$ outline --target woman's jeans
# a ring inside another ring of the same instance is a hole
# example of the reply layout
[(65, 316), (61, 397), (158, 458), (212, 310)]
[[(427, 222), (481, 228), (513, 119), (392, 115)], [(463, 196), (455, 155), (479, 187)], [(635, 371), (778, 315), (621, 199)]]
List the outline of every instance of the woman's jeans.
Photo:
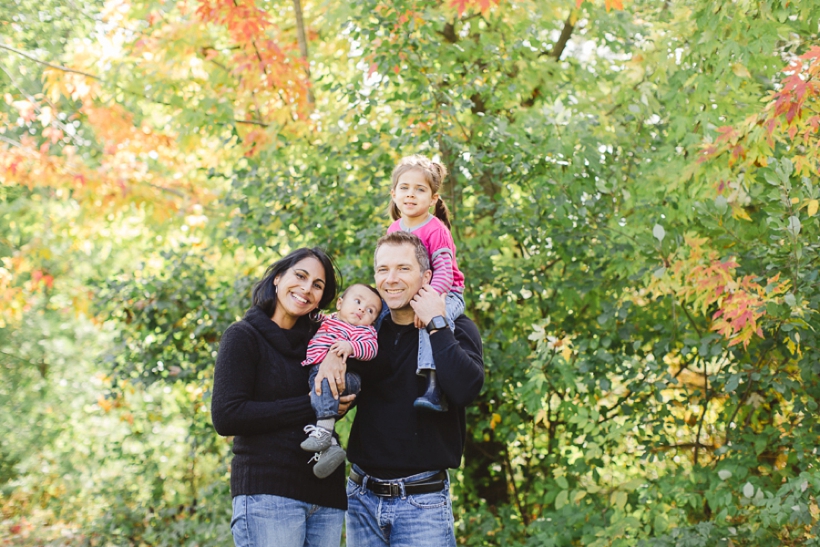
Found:
[[(348, 478), (347, 490), (348, 500), (348, 510), (346, 520), (347, 547), (456, 547), (453, 516), (449, 490), (449, 481), (445, 481), (444, 489), (437, 492), (389, 497), (378, 497), (364, 485), (359, 485)], [(400, 479), (407, 482), (420, 481), (437, 473), (434, 471)]]
[[(419, 334), (418, 360), (417, 373), (422, 374), (421, 371), (435, 369), (432, 348), (430, 341), (430, 334), (424, 329), (420, 329)], [(465, 303), (462, 293), (451, 292), (447, 294), (445, 301), (446, 307), (446, 318), (451, 330), (454, 330), (454, 320), (465, 312)]]
[[(322, 394), (318, 396), (315, 392), (315, 388), (314, 381), (319, 369), (319, 365), (312, 365), (310, 370), (309, 381), (311, 405), (315, 412), (317, 420), (332, 418), (337, 419), (339, 408), (339, 400), (335, 399), (330, 389), (329, 383), (327, 378), (323, 379), (322, 384)], [(339, 396), (354, 395), (358, 395), (361, 389), (361, 381), (358, 374), (351, 372), (346, 372), (345, 377), (346, 386), (344, 392)]]
[(240, 495), (233, 498), (233, 516), (231, 522), (231, 529), (236, 547), (339, 547), (345, 512), (343, 510), (315, 505), (283, 497), (271, 495)]

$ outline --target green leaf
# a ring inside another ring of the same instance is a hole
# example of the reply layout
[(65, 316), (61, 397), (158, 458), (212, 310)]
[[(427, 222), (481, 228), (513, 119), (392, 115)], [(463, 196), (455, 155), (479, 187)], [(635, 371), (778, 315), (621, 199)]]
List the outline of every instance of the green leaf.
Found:
[(653, 235), (658, 241), (660, 243), (662, 242), (665, 236), (665, 229), (660, 224), (656, 224), (653, 229)]
[(555, 501), (555, 505), (556, 509), (560, 509), (565, 506), (568, 502), (568, 490), (562, 490), (557, 496)]

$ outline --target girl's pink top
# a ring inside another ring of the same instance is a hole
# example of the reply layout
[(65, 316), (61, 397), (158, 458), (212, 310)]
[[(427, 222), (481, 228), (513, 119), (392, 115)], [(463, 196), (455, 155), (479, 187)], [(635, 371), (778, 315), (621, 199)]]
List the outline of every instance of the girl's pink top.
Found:
[(406, 227), (401, 218), (392, 223), (386, 233), (401, 231), (409, 232), (419, 237), (427, 249), (430, 258), (433, 275), (430, 284), (441, 294), (452, 292), (464, 293), (464, 275), (458, 268), (456, 260), (456, 248), (451, 234), (443, 222), (433, 215), (429, 215), (428, 219), (422, 225), (410, 228)]

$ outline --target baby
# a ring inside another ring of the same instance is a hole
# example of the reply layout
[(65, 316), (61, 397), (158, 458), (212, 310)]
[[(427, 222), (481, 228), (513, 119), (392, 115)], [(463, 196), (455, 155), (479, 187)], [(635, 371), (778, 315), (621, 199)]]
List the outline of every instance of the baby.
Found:
[[(313, 459), (317, 462), (312, 471), (318, 478), (326, 478), (345, 460), (346, 455), (333, 435), (340, 402), (333, 397), (327, 378), (322, 381), (322, 395), (315, 395), (314, 382), (320, 364), (330, 351), (346, 360), (350, 356), (360, 360), (372, 360), (377, 354), (377, 334), (373, 324), (379, 316), (383, 304), (376, 289), (364, 284), (354, 284), (347, 288), (337, 300), (337, 313), (323, 317), (321, 326), (308, 345), (307, 356), (301, 365), (312, 366), (309, 379), (311, 404), (316, 414), (317, 424), (304, 427), (308, 437), (300, 446), (303, 450), (316, 453)], [(349, 371), (345, 377), (346, 389), (341, 395), (359, 394), (361, 384), (359, 376)]]

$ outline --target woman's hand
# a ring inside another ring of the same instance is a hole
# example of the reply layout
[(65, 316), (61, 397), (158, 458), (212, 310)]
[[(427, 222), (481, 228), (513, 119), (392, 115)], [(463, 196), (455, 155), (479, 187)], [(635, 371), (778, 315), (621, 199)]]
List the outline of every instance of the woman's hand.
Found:
[(346, 365), (345, 360), (333, 353), (329, 352), (320, 365), (314, 381), (314, 388), (317, 395), (322, 395), (322, 381), (326, 378), (329, 383), (331, 392), (335, 400), (339, 398), (339, 394), (343, 392), (345, 388), (345, 379)]
[(347, 395), (339, 397), (339, 406), (338, 417), (340, 418), (346, 414), (357, 395)]

